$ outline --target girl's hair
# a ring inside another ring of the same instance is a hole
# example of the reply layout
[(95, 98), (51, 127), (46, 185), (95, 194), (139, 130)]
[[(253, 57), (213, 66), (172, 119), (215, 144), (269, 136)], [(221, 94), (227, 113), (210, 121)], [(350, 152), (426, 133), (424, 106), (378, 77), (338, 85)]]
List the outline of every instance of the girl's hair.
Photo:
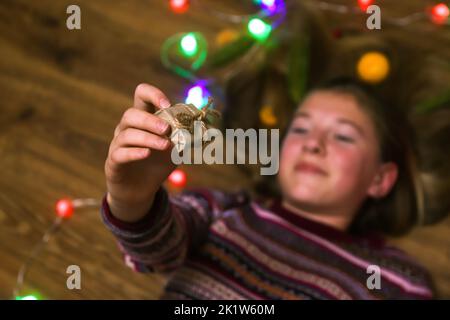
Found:
[(374, 124), (379, 143), (381, 162), (395, 162), (398, 167), (398, 178), (393, 188), (387, 196), (380, 199), (368, 198), (361, 207), (351, 226), (350, 231), (354, 233), (362, 233), (372, 231), (379, 231), (391, 234), (403, 234), (416, 224), (424, 222), (424, 189), (418, 166), (418, 155), (415, 149), (415, 142), (414, 131), (405, 114), (398, 107), (387, 105), (371, 87), (359, 81), (345, 77), (334, 79), (316, 87), (311, 91), (329, 91), (354, 97), (358, 104), (370, 117)]

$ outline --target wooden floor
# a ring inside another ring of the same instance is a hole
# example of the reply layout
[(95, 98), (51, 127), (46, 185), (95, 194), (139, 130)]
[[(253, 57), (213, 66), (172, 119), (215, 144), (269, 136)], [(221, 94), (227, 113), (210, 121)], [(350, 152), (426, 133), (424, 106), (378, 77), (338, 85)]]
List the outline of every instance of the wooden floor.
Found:
[[(124, 110), (130, 106), (133, 90), (139, 82), (153, 83), (168, 93), (173, 101), (180, 101), (187, 83), (163, 69), (159, 57), (160, 46), (167, 37), (181, 31), (200, 30), (209, 38), (228, 24), (196, 10), (185, 16), (174, 16), (168, 10), (167, 1), (145, 0), (112, 1), (104, 0), (77, 0), (82, 10), (82, 30), (69, 32), (65, 27), (66, 9), (71, 1), (40, 0), (1, 0), (0, 6), (0, 166), (2, 170), (0, 177), (0, 299), (11, 299), (17, 273), (32, 248), (55, 218), (54, 203), (61, 197), (100, 199), (105, 191), (103, 166), (113, 130)], [(36, 292), (48, 299), (157, 299), (165, 280), (162, 276), (136, 274), (124, 266), (112, 237), (102, 224), (97, 207), (76, 212), (54, 237), (27, 274), (23, 294)], [(395, 242), (416, 257), (432, 271), (441, 296), (450, 298), (450, 218), (439, 225), (420, 229)], [(238, 180), (243, 188), (248, 184), (233, 167), (188, 167), (189, 185), (204, 185), (229, 189), (234, 188)], [(82, 271), (82, 289), (70, 291), (66, 287), (66, 267), (73, 264), (79, 265)], [(217, 1), (209, 1), (230, 10), (238, 8), (239, 1), (231, 1), (226, 5)], [(412, 3), (422, 3), (418, 1), (409, 1), (406, 10), (413, 8)], [(448, 49), (443, 57), (449, 59)]]

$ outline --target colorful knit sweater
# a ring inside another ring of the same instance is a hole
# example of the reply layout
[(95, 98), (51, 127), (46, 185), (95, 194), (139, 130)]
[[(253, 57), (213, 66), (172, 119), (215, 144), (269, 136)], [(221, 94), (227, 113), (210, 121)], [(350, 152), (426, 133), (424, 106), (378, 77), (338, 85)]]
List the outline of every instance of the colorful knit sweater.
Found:
[[(406, 299), (421, 299), (432, 298), (431, 282), (427, 272), (400, 250), (388, 246), (376, 238), (352, 236), (328, 226), (302, 218), (282, 207), (279, 201), (267, 208), (253, 201), (244, 193), (225, 193), (213, 190), (186, 191), (177, 195), (169, 195), (162, 187), (156, 195), (153, 207), (143, 219), (135, 223), (125, 223), (117, 219), (111, 214), (105, 197), (103, 201), (102, 216), (106, 225), (118, 239), (119, 246), (124, 255), (126, 264), (138, 272), (172, 272), (162, 299)], [(376, 265), (381, 270), (379, 288), (368, 289), (368, 278), (375, 273), (367, 270), (370, 265)]]

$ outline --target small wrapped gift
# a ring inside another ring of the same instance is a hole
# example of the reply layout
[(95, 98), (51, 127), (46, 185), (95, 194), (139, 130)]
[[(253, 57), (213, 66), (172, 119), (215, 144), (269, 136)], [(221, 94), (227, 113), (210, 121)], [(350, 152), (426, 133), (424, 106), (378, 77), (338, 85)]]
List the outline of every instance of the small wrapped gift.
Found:
[[(170, 138), (180, 153), (183, 149), (186, 142), (186, 136), (185, 138), (186, 131), (191, 135), (190, 140), (193, 145), (196, 138), (201, 140), (207, 129), (214, 128), (215, 121), (221, 116), (219, 112), (210, 108), (213, 99), (209, 98), (208, 103), (204, 108), (199, 109), (192, 104), (181, 104), (183, 103), (176, 104), (168, 108), (158, 110), (155, 115), (163, 119), (169, 123), (172, 130)], [(198, 120), (201, 127), (201, 137), (194, 134), (194, 122)], [(206, 144), (202, 140), (202, 145)]]

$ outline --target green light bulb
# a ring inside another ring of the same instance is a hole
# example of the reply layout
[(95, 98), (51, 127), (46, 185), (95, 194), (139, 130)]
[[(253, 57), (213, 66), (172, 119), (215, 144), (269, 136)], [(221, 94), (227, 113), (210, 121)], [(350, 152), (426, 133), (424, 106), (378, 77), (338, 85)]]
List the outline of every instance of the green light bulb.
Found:
[(193, 33), (189, 33), (182, 37), (182, 38), (180, 43), (182, 52), (187, 56), (192, 56), (196, 54), (198, 49), (198, 45), (197, 40), (194, 34)]
[(32, 295), (26, 295), (28, 296), (19, 297), (21, 296), (16, 297), (16, 300), (38, 300), (38, 298), (36, 296)]
[(249, 21), (248, 25), (248, 29), (251, 35), (258, 40), (265, 40), (269, 35), (272, 29), (272, 27), (268, 24), (258, 18), (254, 18)]

